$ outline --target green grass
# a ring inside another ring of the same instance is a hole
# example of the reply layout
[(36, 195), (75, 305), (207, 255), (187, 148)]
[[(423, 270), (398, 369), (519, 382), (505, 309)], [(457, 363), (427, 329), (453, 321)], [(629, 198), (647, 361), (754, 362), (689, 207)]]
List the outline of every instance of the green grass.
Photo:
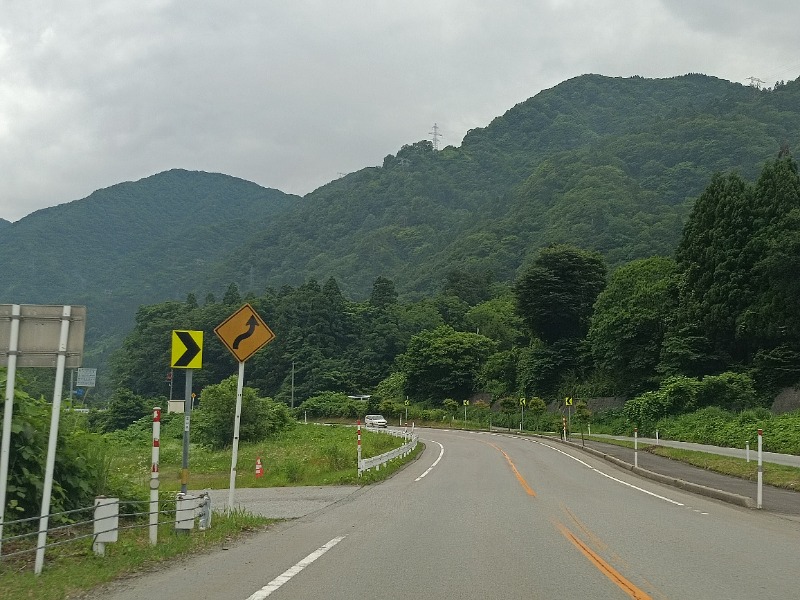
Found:
[[(32, 553), (9, 558), (0, 563), (0, 596), (5, 600), (35, 599), (40, 600), (58, 600), (77, 596), (83, 592), (120, 577), (148, 570), (171, 558), (220, 548), (230, 540), (262, 530), (274, 520), (254, 516), (238, 510), (228, 514), (214, 514), (211, 528), (203, 532), (194, 531), (189, 535), (178, 535), (171, 523), (159, 526), (158, 545), (149, 545), (149, 533), (147, 527), (121, 531), (118, 543), (106, 544), (106, 556), (100, 557), (95, 555), (91, 547), (91, 539), (82, 540), (47, 550), (43, 572), (38, 577), (34, 574), (32, 565), (34, 557)], [(4, 545), (4, 552), (10, 552), (10, 548)]]
[[(707, 470), (748, 480), (757, 480), (757, 461), (752, 459), (749, 463), (744, 459), (662, 446), (649, 446), (645, 449), (651, 453), (687, 463)], [(763, 482), (769, 485), (794, 490), (800, 490), (800, 468), (764, 462), (763, 467)]]
[[(106, 545), (106, 557), (96, 557), (92, 551), (90, 538), (58, 546), (47, 551), (43, 573), (38, 577), (32, 572), (35, 553), (31, 552), (0, 561), (0, 597), (6, 600), (35, 598), (39, 600), (58, 600), (70, 597), (119, 577), (146, 570), (170, 558), (216, 549), (227, 541), (265, 528), (272, 520), (240, 512), (214, 514), (211, 528), (202, 533), (194, 529), (190, 535), (177, 535), (171, 522), (160, 526), (158, 544), (150, 547), (148, 527), (120, 531), (119, 542)], [(318, 485), (369, 484), (386, 479), (422, 452), (424, 445), (420, 443), (410, 456), (393, 460), (378, 471), (370, 471), (359, 478), (357, 474), (357, 438), (355, 428), (311, 424), (298, 426), (272, 439), (258, 444), (240, 444), (236, 488)], [(135, 441), (112, 441), (108, 444), (110, 479), (140, 498), (146, 498), (150, 476), (151, 442), (145, 438)], [(228, 489), (231, 464), (231, 449), (215, 452), (192, 444), (189, 459), (189, 489)], [(179, 491), (183, 441), (179, 439), (162, 438), (160, 460), (161, 492)], [(405, 439), (362, 429), (362, 457), (371, 457), (401, 446)], [(255, 478), (256, 457), (261, 457), (265, 472), (263, 477)], [(3, 547), (4, 554), (20, 549), (7, 542)]]
[[(745, 459), (659, 445), (647, 445), (640, 442), (637, 446), (640, 450), (679, 461), (714, 472), (753, 481), (757, 480), (757, 460), (752, 460), (748, 463)], [(800, 468), (764, 462), (763, 467), (763, 483), (777, 487), (800, 491)], [(634, 441), (609, 438), (586, 437), (593, 441), (630, 448), (634, 448)]]
[[(357, 437), (355, 427), (332, 426), (309, 424), (298, 426), (264, 442), (241, 444), (238, 453), (236, 487), (270, 487), (360, 484), (384, 479), (391, 472), (382, 468), (378, 477), (357, 478)], [(188, 488), (197, 490), (206, 489), (226, 489), (229, 485), (231, 462), (231, 450), (212, 451), (201, 446), (190, 445)], [(118, 448), (113, 462), (114, 476), (124, 478), (141, 490), (145, 490), (150, 477), (151, 445), (139, 443)], [(181, 486), (180, 478), (182, 455), (182, 440), (161, 438), (160, 481), (162, 491), (179, 491)], [(362, 428), (362, 456), (366, 458), (378, 455), (401, 446), (405, 441), (400, 438)], [(257, 457), (262, 461), (265, 476), (258, 478), (254, 477)], [(404, 463), (403, 458), (391, 462)]]

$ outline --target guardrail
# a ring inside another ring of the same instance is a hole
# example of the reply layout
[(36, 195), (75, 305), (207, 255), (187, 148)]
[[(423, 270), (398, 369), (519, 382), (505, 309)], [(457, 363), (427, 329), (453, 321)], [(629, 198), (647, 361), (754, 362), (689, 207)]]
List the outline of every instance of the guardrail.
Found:
[[(199, 531), (211, 527), (211, 503), (209, 494), (205, 492), (197, 496), (178, 493), (174, 499), (162, 499), (160, 503), (168, 508), (161, 508), (159, 504), (148, 501), (128, 501), (117, 498), (97, 497), (93, 506), (56, 513), (48, 515), (48, 526), (43, 537), (41, 531), (32, 529), (33, 521), (39, 521), (41, 516), (4, 522), (4, 526), (9, 531), (21, 532), (0, 539), (0, 549), (10, 543), (12, 550), (0, 554), (0, 561), (36, 552), (36, 559), (34, 569), (37, 575), (41, 573), (46, 549), (91, 538), (94, 553), (102, 556), (105, 552), (105, 544), (116, 542), (120, 531), (149, 527), (151, 544), (155, 544), (157, 540), (158, 515), (174, 515), (175, 529), (188, 531), (194, 528), (195, 520), (199, 518)], [(93, 511), (92, 518), (70, 523), (75, 515)], [(61, 539), (47, 541), (48, 535), (57, 533)], [(49, 521), (54, 518), (62, 524), (50, 526)], [(136, 506), (143, 506), (151, 510), (137, 510)], [(154, 516), (149, 522), (142, 519)], [(121, 512), (121, 506), (127, 510)], [(174, 508), (169, 507), (174, 503)]]
[(363, 472), (373, 469), (379, 470), (381, 466), (396, 458), (407, 456), (415, 449), (419, 438), (413, 431), (413, 426), (411, 432), (405, 431), (389, 430), (385, 430), (384, 433), (397, 437), (401, 437), (407, 440), (405, 444), (395, 449), (377, 456), (364, 459), (358, 458), (358, 476), (361, 477)]

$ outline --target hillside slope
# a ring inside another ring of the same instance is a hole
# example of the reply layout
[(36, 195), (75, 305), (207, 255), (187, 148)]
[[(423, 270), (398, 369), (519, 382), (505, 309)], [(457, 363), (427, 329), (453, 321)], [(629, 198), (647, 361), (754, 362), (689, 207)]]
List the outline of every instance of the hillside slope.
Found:
[(296, 283), (307, 277), (323, 279), (333, 275), (350, 294), (366, 295), (375, 276), (392, 277), (401, 293), (422, 296), (438, 289), (450, 269), (491, 272), (498, 280), (510, 279), (540, 246), (563, 242), (603, 252), (612, 267), (632, 259), (657, 254), (671, 254), (692, 203), (716, 171), (737, 170), (749, 178), (786, 143), (796, 145), (800, 139), (800, 80), (763, 91), (699, 74), (661, 80), (625, 79), (589, 75), (571, 79), (516, 106), (484, 128), (469, 131), (459, 148), (448, 147), (436, 153), (429, 142), (414, 143), (385, 158), (381, 167), (364, 169), (317, 189), (255, 237), (241, 253), (248, 261), (227, 260), (213, 275), (219, 286), (225, 279), (243, 281), (253, 272), (261, 285)]
[(183, 298), (204, 279), (207, 266), (231, 253), (246, 239), (277, 215), (291, 208), (297, 198), (228, 175), (172, 170), (134, 182), (121, 183), (98, 191), (83, 199), (38, 211), (0, 229), (0, 303), (67, 303), (88, 305), (88, 336), (95, 339), (128, 330), (138, 305), (174, 298)]

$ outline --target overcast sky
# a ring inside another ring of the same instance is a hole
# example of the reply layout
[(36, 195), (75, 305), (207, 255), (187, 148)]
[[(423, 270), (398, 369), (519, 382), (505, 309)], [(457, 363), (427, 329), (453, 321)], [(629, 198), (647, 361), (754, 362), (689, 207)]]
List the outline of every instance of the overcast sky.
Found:
[(800, 76), (799, 0), (338, 0), (200, 0), (0, 0), (0, 218), (15, 221), (38, 209), (82, 198), (97, 189), (174, 168), (221, 172), (291, 193), (304, 194), (344, 173), (379, 164), (405, 144), (428, 138), (435, 122), (442, 134), (440, 145), (459, 145), (468, 128), (482, 127), (518, 103), (569, 78), (588, 73), (616, 76), (672, 77), (694, 71), (745, 84), (752, 75), (769, 85)]

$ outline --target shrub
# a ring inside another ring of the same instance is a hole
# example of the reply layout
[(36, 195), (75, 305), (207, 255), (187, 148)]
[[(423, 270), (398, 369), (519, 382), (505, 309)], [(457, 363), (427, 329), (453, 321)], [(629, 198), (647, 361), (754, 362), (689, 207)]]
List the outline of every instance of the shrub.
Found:
[(654, 431), (656, 422), (668, 414), (668, 402), (664, 394), (659, 392), (645, 392), (645, 393), (627, 401), (623, 408), (623, 413), (630, 425), (639, 428), (640, 433), (645, 434), (649, 434)]
[(298, 417), (303, 416), (306, 412), (309, 416), (316, 417), (343, 418), (354, 419), (365, 413), (367, 405), (361, 401), (353, 399), (342, 393), (338, 392), (324, 392), (307, 399), (295, 410)]
[(699, 406), (717, 406), (734, 411), (738, 411), (757, 406), (757, 396), (753, 380), (750, 376), (740, 373), (726, 372), (719, 375), (704, 377), (700, 383), (699, 390)]
[[(233, 376), (216, 385), (207, 386), (202, 392), (200, 406), (195, 412), (194, 429), (197, 442), (215, 449), (228, 447), (233, 439), (237, 383), (237, 376)], [(243, 442), (259, 441), (272, 436), (294, 424), (287, 407), (268, 398), (259, 398), (255, 389), (244, 387), (242, 393), (242, 400), (239, 439)]]
[(668, 378), (663, 381), (657, 393), (663, 396), (663, 405), (666, 412), (664, 415), (659, 415), (659, 418), (668, 414), (679, 414), (695, 410), (698, 406), (698, 397), (702, 386), (697, 379), (683, 376), (674, 376)]

